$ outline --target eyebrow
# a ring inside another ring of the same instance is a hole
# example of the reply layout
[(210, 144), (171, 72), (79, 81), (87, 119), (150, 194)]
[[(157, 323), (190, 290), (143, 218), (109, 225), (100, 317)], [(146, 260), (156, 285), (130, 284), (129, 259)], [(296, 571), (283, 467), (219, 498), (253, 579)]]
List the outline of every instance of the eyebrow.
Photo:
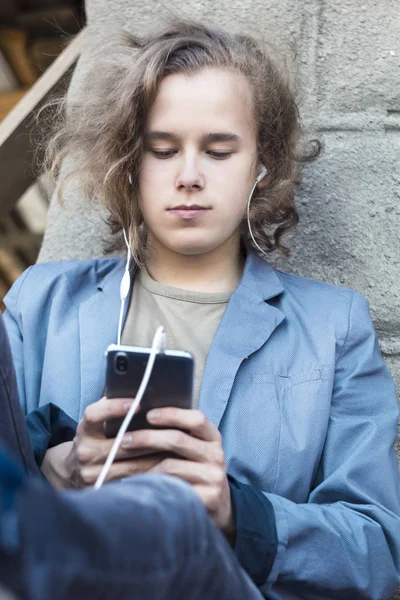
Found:
[[(214, 133), (210, 133), (202, 135), (202, 143), (204, 144), (216, 142), (238, 142), (242, 139), (236, 134), (228, 132), (218, 132)], [(179, 140), (179, 136), (167, 131), (147, 131), (145, 135), (146, 141), (170, 141), (175, 142)]]

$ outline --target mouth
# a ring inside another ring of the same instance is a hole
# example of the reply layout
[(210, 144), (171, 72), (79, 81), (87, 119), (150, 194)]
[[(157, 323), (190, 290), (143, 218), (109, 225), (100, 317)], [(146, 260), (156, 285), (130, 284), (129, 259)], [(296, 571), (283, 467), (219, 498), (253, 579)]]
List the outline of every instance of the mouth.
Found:
[(170, 209), (167, 209), (169, 213), (184, 219), (189, 219), (193, 218), (198, 217), (206, 213), (211, 208), (198, 205), (180, 205)]

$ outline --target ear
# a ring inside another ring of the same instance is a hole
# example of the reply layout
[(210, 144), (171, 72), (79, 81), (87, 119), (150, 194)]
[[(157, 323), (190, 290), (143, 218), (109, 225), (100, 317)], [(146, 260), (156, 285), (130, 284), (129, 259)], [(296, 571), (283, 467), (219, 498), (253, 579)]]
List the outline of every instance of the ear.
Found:
[(257, 189), (261, 189), (266, 186), (267, 182), (267, 178), (268, 170), (261, 162), (259, 165), (258, 171), (257, 182)]

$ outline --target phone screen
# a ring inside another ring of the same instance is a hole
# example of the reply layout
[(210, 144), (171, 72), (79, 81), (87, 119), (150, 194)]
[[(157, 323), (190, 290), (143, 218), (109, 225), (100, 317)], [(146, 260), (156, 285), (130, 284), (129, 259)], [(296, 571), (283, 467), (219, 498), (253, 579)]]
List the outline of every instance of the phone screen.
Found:
[[(146, 416), (148, 411), (154, 408), (172, 406), (188, 409), (192, 408), (194, 380), (194, 358), (190, 353), (170, 350), (157, 354), (149, 382), (142, 399), (139, 412), (133, 416), (127, 431), (156, 427), (147, 422)], [(108, 398), (135, 397), (143, 377), (151, 349), (138, 347), (120, 346), (107, 351), (107, 365), (105, 394)], [(106, 422), (105, 427), (105, 433), (107, 437), (115, 437), (123, 419), (113, 419)]]

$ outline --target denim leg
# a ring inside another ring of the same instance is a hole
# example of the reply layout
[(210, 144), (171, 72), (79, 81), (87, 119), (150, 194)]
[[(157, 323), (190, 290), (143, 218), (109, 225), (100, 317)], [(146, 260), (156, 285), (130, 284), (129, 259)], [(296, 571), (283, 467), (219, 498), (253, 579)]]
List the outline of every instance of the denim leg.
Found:
[(2, 315), (0, 312), (0, 441), (24, 468), (27, 473), (32, 474), (38, 474), (39, 470), (32, 451), (22, 409), (19, 402), (17, 386), (13, 362), (7, 335), (3, 321)]
[(0, 582), (27, 600), (87, 600), (115, 598), (121, 600), (259, 600), (262, 596), (242, 570), (226, 540), (208, 517), (205, 509), (189, 485), (175, 478), (148, 474), (105, 485), (101, 490), (74, 491), (58, 494), (38, 480), (27, 480), (18, 493), (16, 507), (20, 536), (20, 548), (15, 555), (0, 556)]

